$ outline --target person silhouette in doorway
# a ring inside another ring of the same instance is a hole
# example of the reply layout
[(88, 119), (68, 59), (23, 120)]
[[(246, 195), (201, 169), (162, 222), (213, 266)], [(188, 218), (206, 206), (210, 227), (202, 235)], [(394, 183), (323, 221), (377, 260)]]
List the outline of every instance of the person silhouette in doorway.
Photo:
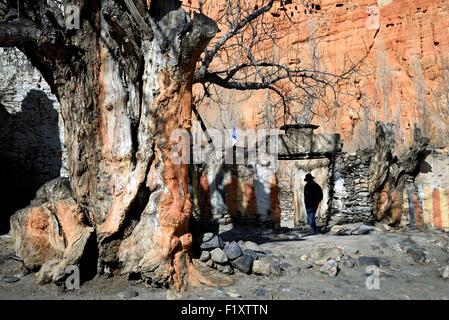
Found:
[(323, 198), (323, 194), (322, 189), (316, 182), (314, 177), (309, 173), (305, 177), (304, 181), (307, 182), (304, 188), (304, 196), (305, 204), (307, 215), (307, 220), (313, 234), (317, 234), (318, 230), (316, 224), (316, 213), (319, 205)]

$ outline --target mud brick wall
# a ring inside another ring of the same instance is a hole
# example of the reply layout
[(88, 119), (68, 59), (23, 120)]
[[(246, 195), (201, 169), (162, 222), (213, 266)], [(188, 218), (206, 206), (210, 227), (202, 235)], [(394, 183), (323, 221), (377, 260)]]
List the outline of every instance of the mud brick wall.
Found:
[(191, 167), (192, 186), (191, 193), (194, 204), (194, 215), (196, 220), (224, 224), (234, 223), (238, 224), (259, 226), (274, 227), (280, 225), (280, 213), (277, 182), (274, 169), (259, 165), (217, 165), (196, 165)]
[(421, 171), (414, 181), (414, 184), (409, 186), (402, 196), (403, 227), (423, 229), (440, 229), (449, 230), (449, 155), (447, 151), (436, 153), (431, 153), (421, 167)]

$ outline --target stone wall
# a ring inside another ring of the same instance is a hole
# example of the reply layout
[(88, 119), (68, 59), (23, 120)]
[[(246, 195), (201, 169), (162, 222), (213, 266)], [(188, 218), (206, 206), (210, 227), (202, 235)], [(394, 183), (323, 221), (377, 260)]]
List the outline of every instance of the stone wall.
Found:
[(337, 156), (333, 165), (333, 190), (332, 199), (330, 207), (330, 218), (328, 222), (329, 226), (346, 223), (363, 222), (369, 223), (373, 222), (373, 216), (370, 198), (369, 187), (369, 172), (370, 156), (368, 152), (359, 151), (355, 153), (342, 153)]
[(9, 216), (17, 210), (27, 205), (34, 196), (38, 188), (48, 181), (61, 175), (66, 176), (65, 157), (62, 119), (59, 112), (59, 106), (49, 87), (40, 74), (26, 59), (19, 51), (0, 49), (0, 105), (0, 202), (2, 206), (2, 211), (0, 215), (0, 231), (5, 232), (9, 227)]

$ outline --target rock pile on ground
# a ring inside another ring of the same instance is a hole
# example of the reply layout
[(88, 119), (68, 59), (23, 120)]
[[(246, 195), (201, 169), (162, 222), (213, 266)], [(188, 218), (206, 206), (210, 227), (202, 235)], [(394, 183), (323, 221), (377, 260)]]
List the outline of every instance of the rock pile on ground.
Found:
[(265, 276), (274, 275), (281, 276), (283, 271), (278, 260), (268, 252), (264, 252), (259, 245), (251, 241), (233, 241), (225, 242), (217, 235), (210, 233), (205, 233), (202, 238), (202, 242), (200, 246), (201, 252), (199, 259), (207, 265), (225, 274), (234, 274), (235, 270), (239, 271), (246, 274), (264, 275)]
[(307, 254), (303, 255), (300, 259), (304, 264), (307, 269), (311, 269), (314, 265), (320, 267), (319, 270), (322, 273), (334, 278), (338, 275), (342, 267), (347, 269), (351, 269), (360, 264), (359, 262), (341, 248), (337, 246), (318, 246), (312, 250)]

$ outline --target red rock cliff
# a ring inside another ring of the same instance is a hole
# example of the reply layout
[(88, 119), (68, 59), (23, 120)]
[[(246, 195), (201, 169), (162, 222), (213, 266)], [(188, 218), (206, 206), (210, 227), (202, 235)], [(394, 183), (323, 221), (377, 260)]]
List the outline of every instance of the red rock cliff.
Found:
[[(279, 47), (263, 47), (267, 54), (278, 55), (281, 62), (291, 65), (316, 65), (320, 70), (336, 73), (344, 71), (351, 63), (366, 57), (359, 71), (353, 75), (348, 83), (342, 84), (337, 107), (326, 111), (323, 100), (309, 101), (316, 113), (311, 122), (321, 125), (321, 130), (340, 132), (345, 140), (345, 149), (351, 150), (371, 144), (374, 140), (374, 122), (378, 120), (395, 122), (397, 130), (397, 140), (402, 147), (409, 144), (414, 125), (419, 126), (431, 139), (433, 145), (440, 148), (448, 146), (449, 91), (449, 0), (314, 0), (303, 5), (302, 1), (294, 0), (281, 11), (278, 4), (272, 11), (271, 19), (284, 21), (286, 15), (294, 23), (287, 27)], [(271, 95), (263, 91), (248, 93), (217, 89), (212, 98), (205, 100), (199, 109), (210, 126), (219, 128), (236, 126), (250, 127), (267, 126), (271, 120), (267, 116), (267, 105)], [(209, 15), (219, 14), (221, 0), (205, 4)], [(192, 1), (183, 1), (187, 6)]]

